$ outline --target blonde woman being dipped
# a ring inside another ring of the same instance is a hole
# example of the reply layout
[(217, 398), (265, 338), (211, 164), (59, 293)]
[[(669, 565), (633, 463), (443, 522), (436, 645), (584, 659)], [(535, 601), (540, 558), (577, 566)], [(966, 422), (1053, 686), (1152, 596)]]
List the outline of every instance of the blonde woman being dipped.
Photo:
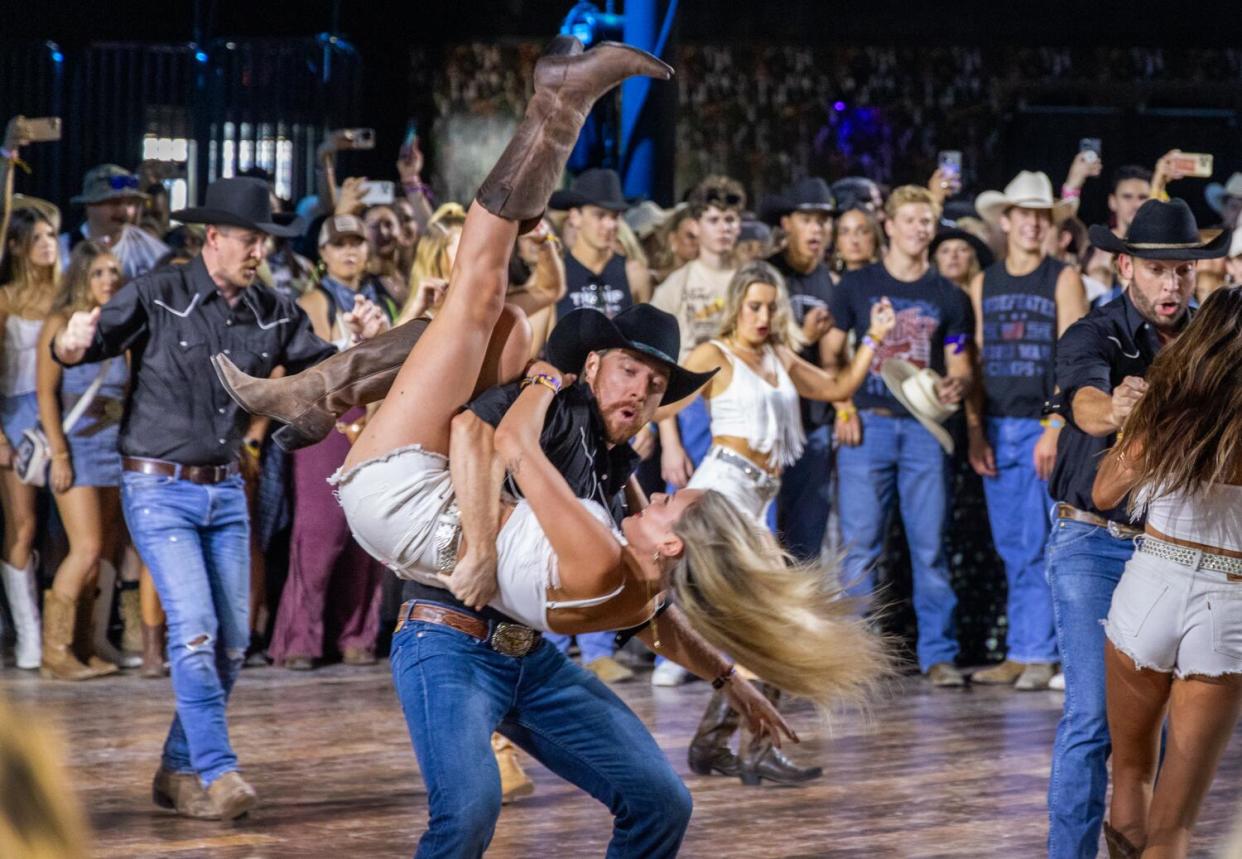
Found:
[[(88, 652), (91, 636), (77, 636), (74, 632), (88, 630), (95, 600), (94, 585), (102, 562), (115, 563), (119, 545), (121, 455), (118, 448), (120, 419), (129, 374), (125, 357), (64, 368), (53, 359), (49, 345), (74, 312), (95, 310), (107, 303), (122, 285), (121, 263), (104, 247), (88, 240), (75, 246), (59, 295), (39, 336), (37, 351), (37, 393), (40, 421), (48, 439), (51, 458), (49, 484), (68, 537), (69, 549), (44, 597), (42, 676), (56, 679), (83, 680), (117, 672), (117, 666)], [(82, 415), (66, 433), (61, 425), (65, 417), (99, 378), (100, 384)]]
[(17, 634), (16, 660), (18, 668), (35, 669), (41, 665), (40, 622), (35, 571), (38, 563), (33, 548), (36, 529), (36, 489), (22, 482), (12, 467), (14, 452), (25, 430), (32, 428), (39, 420), (36, 392), (36, 359), (39, 334), (56, 294), (59, 265), (59, 251), (55, 226), (47, 216), (28, 208), (14, 212), (4, 238), (5, 254), (0, 270), (0, 329), (3, 339), (3, 366), (0, 378), (0, 421), (4, 426), (0, 441), (0, 500), (3, 504), (3, 556), (0, 560), (0, 570)]
[[(711, 418), (712, 446), (689, 482), (687, 489), (712, 489), (724, 496), (759, 526), (765, 522), (768, 509), (778, 492), (781, 470), (798, 459), (804, 443), (799, 397), (824, 401), (848, 399), (863, 382), (878, 345), (893, 327), (896, 318), (887, 299), (872, 306), (871, 327), (843, 378), (837, 378), (797, 356), (788, 298), (782, 276), (767, 262), (753, 262), (740, 269), (729, 284), (719, 337), (698, 346), (690, 355), (686, 367), (697, 372), (718, 371), (702, 392)], [(689, 749), (689, 767), (699, 774), (739, 775), (746, 784), (756, 784), (764, 778), (780, 783), (796, 783), (819, 777), (819, 767), (799, 768), (768, 741), (755, 745), (743, 741), (741, 759), (728, 748), (740, 720), (725, 698), (717, 692), (712, 698)], [(776, 700), (776, 689), (768, 686), (767, 693)]]

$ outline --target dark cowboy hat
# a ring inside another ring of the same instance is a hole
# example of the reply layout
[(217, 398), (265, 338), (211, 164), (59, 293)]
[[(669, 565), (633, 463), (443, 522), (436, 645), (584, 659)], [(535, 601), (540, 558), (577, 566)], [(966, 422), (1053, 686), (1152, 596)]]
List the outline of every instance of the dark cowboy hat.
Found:
[(549, 201), (548, 207), (555, 210), (565, 210), (590, 205), (621, 213), (631, 206), (624, 196), (620, 178), (616, 171), (604, 168), (593, 168), (585, 171), (575, 178), (569, 189), (554, 192)]
[(169, 218), (185, 223), (194, 223), (235, 226), (258, 231), (277, 237), (292, 238), (301, 234), (301, 229), (296, 225), (282, 225), (274, 219), (270, 203), (270, 192), (268, 184), (260, 179), (249, 177), (235, 177), (217, 180), (207, 187), (204, 206), (189, 208), (171, 213)]
[(800, 180), (782, 194), (766, 195), (759, 205), (758, 219), (775, 226), (782, 217), (796, 211), (817, 211), (832, 215), (836, 208), (836, 202), (829, 186), (823, 179), (816, 177), (810, 177)]
[(964, 241), (974, 249), (978, 263), (981, 269), (989, 267), (995, 260), (992, 252), (985, 242), (975, 235), (965, 230), (957, 228), (946, 228), (938, 231), (932, 241), (930, 247), (930, 254), (934, 261), (936, 251), (943, 242), (954, 239)]
[(716, 371), (695, 373), (678, 366), (676, 358), (680, 349), (679, 327), (675, 317), (649, 304), (639, 304), (627, 309), (611, 319), (597, 309), (583, 308), (573, 311), (558, 321), (547, 341), (546, 352), (549, 361), (565, 373), (580, 373), (590, 352), (616, 348), (634, 351), (653, 359), (669, 370), (668, 385), (661, 404), (673, 403), (690, 396), (710, 380)]
[(1126, 254), (1134, 257), (1163, 260), (1191, 260), (1219, 258), (1227, 253), (1231, 236), (1230, 231), (1223, 231), (1211, 241), (1202, 242), (1194, 216), (1188, 206), (1182, 199), (1174, 198), (1167, 202), (1150, 198), (1139, 208), (1124, 238), (1119, 238), (1103, 225), (1092, 225), (1088, 231), (1091, 245), (1113, 254)]

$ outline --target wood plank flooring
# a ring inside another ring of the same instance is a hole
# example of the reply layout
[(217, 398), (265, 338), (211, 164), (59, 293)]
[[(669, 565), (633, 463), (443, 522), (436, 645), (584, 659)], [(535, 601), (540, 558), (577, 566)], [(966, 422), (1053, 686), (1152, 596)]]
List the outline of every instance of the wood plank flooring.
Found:
[[(258, 857), (398, 857), (412, 854), (426, 819), (426, 796), (385, 666), (362, 669), (334, 666), (308, 674), (269, 668), (244, 671), (230, 709), (234, 744), (263, 804), (248, 820), (229, 825), (180, 819), (152, 806), (148, 788), (173, 705), (168, 683), (130, 676), (76, 684), (42, 681), (29, 672), (0, 668), (0, 693), (54, 720), (66, 738), (72, 777), (91, 818), (99, 858), (254, 859)], [(616, 688), (649, 726), (694, 795), (695, 812), (682, 854), (690, 859), (752, 857), (1038, 857), (1044, 853), (1045, 793), (1051, 746), (1062, 698), (1055, 692), (1021, 694), (1001, 689), (933, 690), (916, 678), (899, 681), (866, 721), (856, 716), (843, 717), (826, 730), (807, 708), (793, 707), (790, 719), (804, 740), (793, 756), (824, 765), (827, 777), (804, 789), (746, 788), (734, 779), (694, 777), (685, 767), (685, 749), (710, 690), (700, 682), (676, 689), (652, 689), (645, 674)], [(489, 857), (583, 857), (603, 855), (611, 821), (604, 807), (524, 757), (538, 787), (537, 795), (504, 808)], [(1242, 805), (1242, 743), (1236, 735), (1202, 813), (1193, 856), (1217, 856)]]

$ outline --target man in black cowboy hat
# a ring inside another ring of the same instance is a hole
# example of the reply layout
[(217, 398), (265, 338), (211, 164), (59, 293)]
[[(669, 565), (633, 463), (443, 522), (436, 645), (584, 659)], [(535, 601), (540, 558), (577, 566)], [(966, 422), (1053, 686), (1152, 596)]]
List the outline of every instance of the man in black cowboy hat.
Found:
[(61, 233), (61, 263), (67, 266), (72, 248), (85, 239), (94, 241), (107, 247), (117, 257), (127, 280), (148, 272), (170, 249), (165, 243), (136, 226), (140, 209), (149, 198), (140, 188), (140, 178), (121, 167), (113, 164), (103, 164), (89, 169), (84, 177), (82, 194), (72, 197), (70, 203), (84, 206), (86, 218), (77, 230)]
[(1100, 456), (1111, 446), (1146, 386), (1143, 377), (1160, 349), (1179, 335), (1189, 320), (1197, 260), (1221, 257), (1231, 238), (1227, 231), (1206, 244), (1201, 240), (1193, 215), (1184, 200), (1167, 201), (1149, 200), (1140, 207), (1122, 238), (1100, 225), (1090, 227), (1091, 243), (1117, 256), (1116, 265), (1125, 289), (1117, 300), (1093, 310), (1068, 329), (1057, 345), (1056, 380), (1065, 425), (1060, 438), (1049, 490), (1056, 504), (1056, 520), (1046, 550), (1059, 647), (1066, 683), (1066, 700), (1054, 747), (1048, 799), (1050, 820), (1049, 855), (1059, 857), (1095, 857), (1104, 810), (1109, 739), (1105, 708), (1104, 619), (1142, 523), (1134, 523), (1123, 506), (1102, 511), (1092, 501), (1092, 489)]
[[(829, 245), (836, 202), (826, 181), (815, 176), (798, 181), (784, 193), (766, 198), (760, 206), (760, 218), (771, 224), (779, 224), (786, 237), (784, 249), (769, 260), (785, 278), (795, 322), (799, 324), (807, 344), (801, 357), (821, 367), (821, 341), (825, 341), (832, 323), (828, 307), (834, 287), (825, 257)], [(777, 501), (778, 528), (788, 549), (803, 561), (818, 558), (822, 550), (830, 509), (831, 477), (831, 432), (835, 417), (833, 404), (801, 399), (801, 411), (807, 442), (801, 458), (784, 472)]]
[(579, 175), (568, 190), (552, 193), (549, 208), (568, 211), (567, 225), (573, 236), (565, 252), (566, 295), (557, 304), (558, 317), (580, 308), (596, 308), (611, 317), (636, 303), (650, 298), (649, 277), (645, 281), (640, 266), (615, 251), (619, 217), (629, 206), (623, 195), (619, 175), (611, 169), (593, 168)]
[[(208, 187), (205, 206), (173, 213), (179, 221), (207, 224), (202, 254), (184, 266), (164, 268), (131, 281), (103, 308), (75, 314), (51, 346), (57, 360), (68, 366), (131, 353), (134, 368), (121, 431), (123, 512), (135, 544), (150, 569), (167, 616), (172, 683), (178, 706), (153, 785), (156, 803), (193, 818), (232, 819), (245, 813), (257, 802), (253, 789), (241, 778), (228, 735), (225, 707), (249, 643), (249, 515), (238, 460), (250, 417), (232, 401), (211, 370), (211, 354), (222, 350), (248, 371), (266, 377), (279, 364), (294, 372), (332, 355), (336, 348), (313, 335), (308, 319), (291, 299), (255, 283), (268, 235), (287, 236), (292, 231), (273, 222), (267, 186), (254, 178), (223, 179)], [(345, 320), (357, 336), (371, 336), (385, 326), (379, 309), (360, 300)]]

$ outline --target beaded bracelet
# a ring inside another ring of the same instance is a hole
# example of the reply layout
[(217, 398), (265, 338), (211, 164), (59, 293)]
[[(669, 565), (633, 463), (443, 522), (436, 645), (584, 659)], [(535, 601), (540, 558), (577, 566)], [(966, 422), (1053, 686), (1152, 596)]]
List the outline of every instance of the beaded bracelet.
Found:
[(534, 384), (538, 384), (542, 385), (550, 390), (555, 394), (559, 394), (561, 387), (561, 380), (551, 375), (542, 373), (538, 373), (533, 375), (525, 377), (522, 382), (520, 388), (522, 390)]

